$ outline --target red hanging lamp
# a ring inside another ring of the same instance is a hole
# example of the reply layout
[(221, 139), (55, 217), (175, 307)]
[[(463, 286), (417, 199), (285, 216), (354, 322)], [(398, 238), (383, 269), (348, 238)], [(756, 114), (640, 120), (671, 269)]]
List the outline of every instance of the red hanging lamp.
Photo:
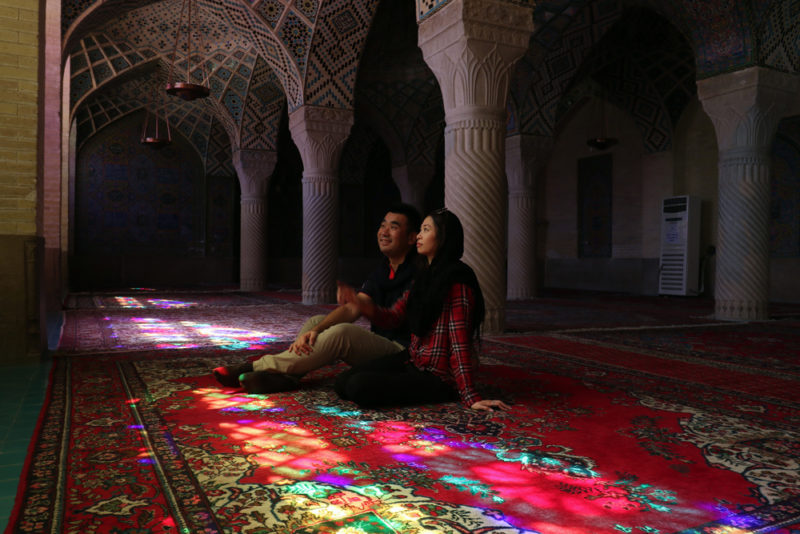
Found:
[[(149, 146), (153, 148), (160, 148), (171, 143), (171, 131), (165, 105), (162, 98), (157, 98), (157, 90), (154, 85), (150, 100), (145, 109), (145, 118), (142, 130), (140, 141), (142, 145)], [(162, 122), (164, 123), (164, 128), (160, 127)]]
[[(188, 101), (209, 96), (210, 92), (208, 84), (208, 73), (204, 65), (202, 32), (198, 20), (198, 9), (197, 2), (192, 0), (182, 0), (182, 4), (178, 27), (176, 33), (175, 45), (173, 50), (166, 87), (166, 93), (176, 96)], [(178, 50), (184, 28), (186, 36), (185, 76), (183, 80), (176, 80), (176, 63), (178, 59)], [(200, 42), (197, 51), (200, 57), (195, 69), (192, 68), (193, 51), (192, 44), (192, 33), (196, 29)]]

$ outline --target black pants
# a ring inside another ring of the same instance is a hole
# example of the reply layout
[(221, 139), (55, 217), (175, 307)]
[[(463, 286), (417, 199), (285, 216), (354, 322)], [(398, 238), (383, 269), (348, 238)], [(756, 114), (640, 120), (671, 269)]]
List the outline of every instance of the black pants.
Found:
[(455, 389), (432, 373), (418, 370), (410, 360), (408, 351), (388, 355), (353, 367), (338, 376), (335, 385), (336, 392), (342, 399), (352, 401), (362, 407), (368, 408), (433, 403), (457, 400), (458, 395)]

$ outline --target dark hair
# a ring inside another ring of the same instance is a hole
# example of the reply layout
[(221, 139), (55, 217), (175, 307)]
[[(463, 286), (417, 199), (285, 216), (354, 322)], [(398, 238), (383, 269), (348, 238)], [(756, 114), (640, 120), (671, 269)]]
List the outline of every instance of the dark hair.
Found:
[(437, 251), (432, 263), (449, 262), (453, 262), (459, 260), (463, 254), (463, 250), (464, 234), (462, 225), (458, 217), (446, 208), (442, 208), (429, 213), (434, 224), (436, 232)]
[(403, 215), (406, 217), (409, 232), (417, 232), (420, 227), (422, 218), (417, 208), (412, 205), (406, 203), (398, 202), (389, 206), (387, 212), (395, 213)]

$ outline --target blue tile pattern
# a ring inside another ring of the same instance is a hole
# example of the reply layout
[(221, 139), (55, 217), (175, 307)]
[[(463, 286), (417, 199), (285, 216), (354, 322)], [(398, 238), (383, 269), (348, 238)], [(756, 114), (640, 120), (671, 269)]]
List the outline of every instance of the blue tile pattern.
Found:
[(254, 9), (256, 13), (260, 15), (269, 25), (271, 28), (275, 28), (285, 8), (283, 4), (277, 0), (264, 0), (257, 5)]

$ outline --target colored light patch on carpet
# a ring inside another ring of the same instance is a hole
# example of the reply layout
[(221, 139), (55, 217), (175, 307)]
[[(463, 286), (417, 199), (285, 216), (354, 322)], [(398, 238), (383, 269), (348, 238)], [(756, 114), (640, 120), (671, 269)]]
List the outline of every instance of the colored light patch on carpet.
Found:
[(148, 309), (79, 309), (65, 312), (67, 316), (58, 348), (60, 353), (131, 351), (163, 349), (182, 349), (223, 346), (235, 349), (268, 349), (273, 342), (293, 339), (310, 315), (316, 313), (325, 313), (324, 309), (286, 302), (272, 305), (220, 308), (187, 307)]
[[(152, 346), (156, 349), (187, 349), (208, 346), (215, 346), (232, 350), (247, 349), (264, 349), (268, 344), (277, 340), (278, 336), (268, 332), (250, 330), (190, 321), (181, 321), (173, 322), (147, 317), (133, 317), (128, 320), (139, 328), (139, 336), (151, 341)], [(123, 329), (112, 322), (109, 326), (110, 330)], [(114, 348), (126, 348), (123, 344)], [(111, 337), (119, 337), (115, 332)]]
[(780, 510), (789, 510), (800, 494), (798, 434), (790, 414), (779, 415), (784, 406), (762, 399), (758, 412), (738, 408), (756, 401), (736, 391), (709, 395), (708, 389), (598, 362), (587, 365), (538, 352), (484, 341), (489, 362), (504, 359), (516, 365), (487, 364), (480, 369), (483, 395), (507, 400), (514, 407), (507, 415), (477, 413), (453, 403), (381, 410), (364, 410), (337, 398), (330, 385), (343, 366), (323, 369), (304, 377), (299, 392), (254, 396), (216, 384), (208, 369), (252, 357), (257, 351), (233, 352), (219, 349), (142, 353), (57, 359), (52, 389), (25, 478), (16, 532), (58, 531), (60, 524), (102, 531), (163, 528), (169, 522), (179, 531), (244, 532), (348, 532), (346, 528), (392, 532), (538, 532), (544, 534), (667, 533), (700, 529), (703, 534), (749, 516), (768, 526)]

